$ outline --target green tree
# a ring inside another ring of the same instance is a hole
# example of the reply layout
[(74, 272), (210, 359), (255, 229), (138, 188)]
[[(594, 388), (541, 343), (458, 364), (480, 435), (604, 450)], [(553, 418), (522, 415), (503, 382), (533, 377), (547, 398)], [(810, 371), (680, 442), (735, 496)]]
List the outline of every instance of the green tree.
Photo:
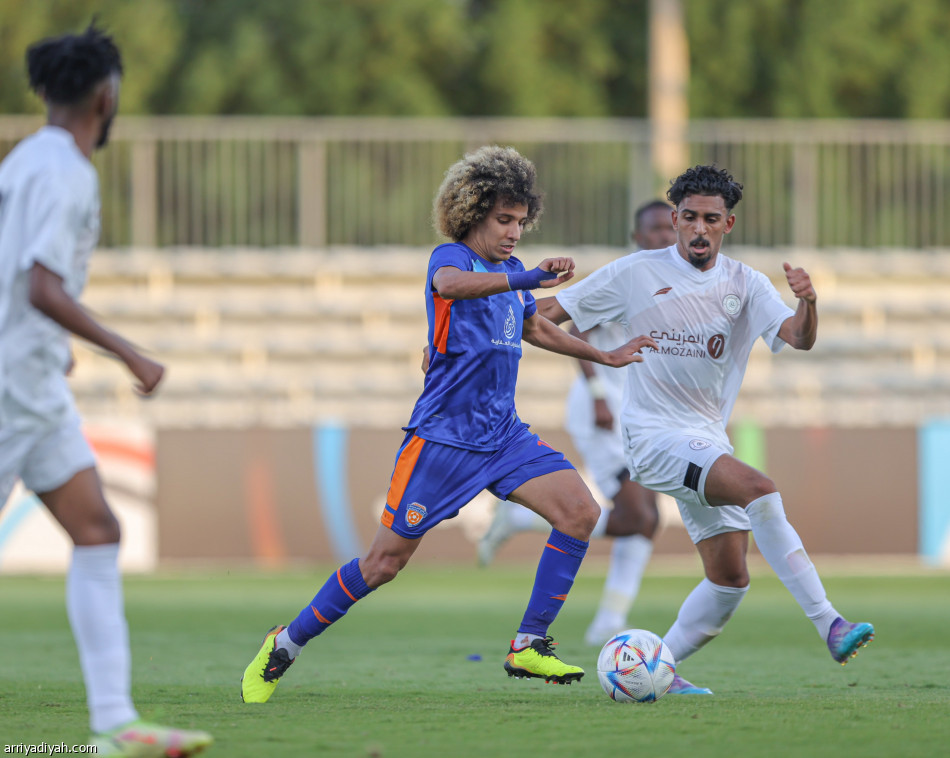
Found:
[(147, 100), (171, 62), (182, 30), (169, 0), (149, 0), (145, 2), (131, 2), (127, 0), (4, 0), (0, 5), (0, 113), (33, 113), (43, 111), (42, 103), (30, 92), (25, 67), (25, 51), (30, 44), (45, 37), (81, 31), (95, 18), (98, 24), (114, 35), (122, 51), (125, 71), (121, 98), (123, 114), (147, 112)]
[(189, 29), (175, 65), (153, 104), (158, 112), (257, 113), (304, 115), (444, 115), (452, 113), (447, 87), (453, 80), (455, 67), (467, 56), (460, 4), (441, 0), (401, 0), (397, 3), (374, 0), (286, 0), (277, 4), (240, 0), (225, 2), (178, 2)]

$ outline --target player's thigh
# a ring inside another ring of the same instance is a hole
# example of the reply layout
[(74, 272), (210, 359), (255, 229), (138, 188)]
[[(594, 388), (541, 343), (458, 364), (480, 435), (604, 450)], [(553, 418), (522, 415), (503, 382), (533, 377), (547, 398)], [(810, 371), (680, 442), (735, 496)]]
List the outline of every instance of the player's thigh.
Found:
[(623, 528), (630, 533), (638, 533), (649, 537), (653, 536), (659, 521), (659, 516), (655, 493), (630, 479), (625, 469), (622, 477), (618, 479), (618, 489), (612, 499), (613, 507), (613, 512), (610, 517), (617, 527)]
[(722, 455), (712, 464), (705, 481), (704, 493), (707, 502), (711, 505), (739, 505), (744, 507), (754, 500), (776, 490), (773, 481), (754, 468), (730, 455)]
[(61, 424), (44, 436), (35, 444), (25, 462), (21, 474), (25, 486), (37, 494), (74, 542), (79, 545), (111, 544), (119, 540), (119, 529), (117, 521), (106, 503), (93, 452), (81, 430), (81, 423), (77, 414), (73, 413)]
[(638, 441), (628, 449), (628, 461), (639, 483), (652, 491), (668, 494), (675, 499), (684, 524), (691, 539), (695, 544), (721, 533), (751, 529), (745, 510), (737, 505), (710, 506), (704, 494), (709, 474), (717, 461), (730, 456), (733, 450), (725, 442), (677, 432)]
[(508, 495), (508, 499), (526, 506), (542, 516), (555, 528), (564, 533), (581, 540), (588, 539), (600, 513), (600, 509), (586, 485), (576, 470), (572, 468), (555, 471), (532, 478), (520, 485)]
[(118, 522), (106, 502), (96, 467), (89, 467), (77, 472), (64, 484), (51, 490), (37, 492), (37, 495), (76, 545), (85, 546), (117, 543), (121, 537)]
[(381, 524), (407, 540), (417, 539), (443, 520), (454, 518), (462, 507), (489, 485), (492, 479), (489, 469), (492, 453), (473, 451), (425, 440), (409, 433), (398, 451), (389, 490), (381, 519)]

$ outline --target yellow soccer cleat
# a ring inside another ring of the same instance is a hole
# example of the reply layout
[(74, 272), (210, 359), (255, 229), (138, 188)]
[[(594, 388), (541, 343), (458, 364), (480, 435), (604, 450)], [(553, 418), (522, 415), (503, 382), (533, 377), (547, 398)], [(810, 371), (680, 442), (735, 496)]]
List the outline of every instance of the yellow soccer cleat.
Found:
[(212, 736), (202, 731), (192, 731), (163, 726), (142, 721), (136, 721), (95, 737), (89, 745), (94, 748), (96, 756), (120, 756), (126, 758), (185, 758), (196, 755), (214, 742)]
[(241, 681), (241, 688), (242, 700), (246, 703), (263, 703), (268, 701), (277, 686), (279, 679), (286, 671), (294, 661), (284, 649), (275, 649), (275, 640), (278, 633), (283, 630), (285, 626), (275, 626), (268, 631), (256, 656), (247, 667)]
[(547, 682), (554, 682), (560, 684), (569, 684), (582, 678), (584, 674), (583, 668), (563, 663), (553, 651), (554, 642), (552, 637), (548, 636), (543, 639), (534, 639), (529, 646), (515, 650), (512, 643), (504, 665), (509, 677), (524, 678), (542, 678)]

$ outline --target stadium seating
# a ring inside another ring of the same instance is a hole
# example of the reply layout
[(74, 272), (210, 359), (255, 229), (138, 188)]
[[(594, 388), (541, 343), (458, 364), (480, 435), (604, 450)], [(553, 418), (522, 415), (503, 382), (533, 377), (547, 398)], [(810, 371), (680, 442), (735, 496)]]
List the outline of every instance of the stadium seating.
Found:
[[(111, 325), (168, 365), (167, 381), (156, 399), (139, 403), (121, 366), (77, 344), (73, 386), (82, 411), (89, 420), (111, 421), (130, 415), (161, 426), (295, 426), (330, 420), (365, 426), (397, 427), (406, 421), (423, 382), (420, 363), (427, 328), (422, 291), (428, 250), (411, 248), (334, 248), (326, 250), (240, 250), (224, 249), (102, 250), (94, 256), (84, 302)], [(787, 350), (774, 356), (757, 343), (733, 417), (775, 426), (914, 424), (936, 415), (950, 415), (950, 264), (935, 251), (771, 251), (737, 247), (730, 254), (769, 274), (789, 303), (793, 303), (782, 273), (782, 260), (808, 268), (819, 292), (820, 324), (818, 344), (808, 353)], [(576, 372), (572, 361), (525, 345), (518, 401), (524, 419), (548, 427), (562, 424), (564, 395)], [(564, 253), (576, 257), (580, 277), (618, 254), (607, 248), (532, 249), (523, 254), (528, 262)]]

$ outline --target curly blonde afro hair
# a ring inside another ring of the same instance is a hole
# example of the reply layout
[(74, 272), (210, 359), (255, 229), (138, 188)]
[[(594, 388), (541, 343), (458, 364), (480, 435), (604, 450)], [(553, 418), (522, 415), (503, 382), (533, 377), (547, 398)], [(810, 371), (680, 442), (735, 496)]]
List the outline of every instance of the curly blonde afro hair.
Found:
[(525, 228), (530, 229), (537, 221), (543, 211), (543, 194), (535, 189), (536, 170), (533, 164), (511, 147), (486, 146), (469, 154), (449, 168), (435, 199), (433, 211), (434, 225), (440, 233), (456, 242), (465, 238), (471, 228), (486, 217), (499, 198), (507, 205), (525, 204), (528, 210)]

